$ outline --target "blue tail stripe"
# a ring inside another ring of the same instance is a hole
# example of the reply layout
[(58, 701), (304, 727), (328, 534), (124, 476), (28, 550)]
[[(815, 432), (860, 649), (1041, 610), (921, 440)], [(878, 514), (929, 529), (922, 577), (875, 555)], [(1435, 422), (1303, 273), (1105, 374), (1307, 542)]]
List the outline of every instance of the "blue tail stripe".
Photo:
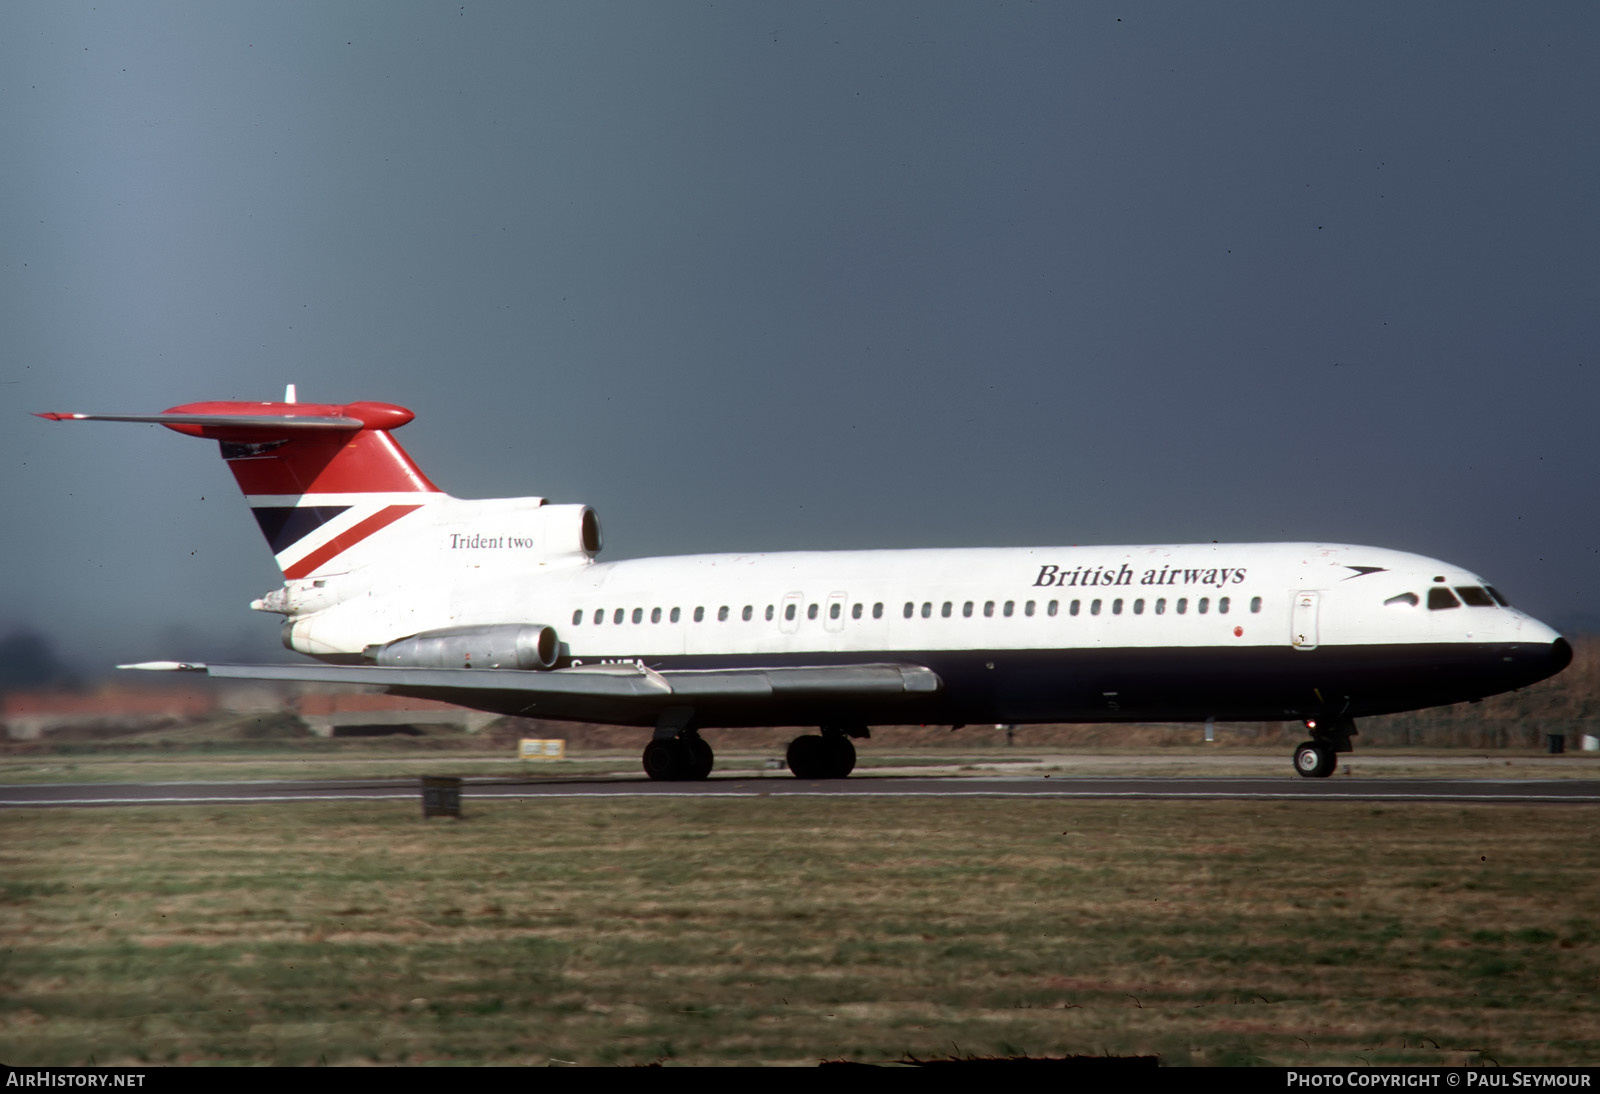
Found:
[(276, 506), (272, 507), (254, 507), (252, 511), (274, 554), (280, 553), (323, 525), (346, 511), (350, 506), (311, 506), (307, 507)]

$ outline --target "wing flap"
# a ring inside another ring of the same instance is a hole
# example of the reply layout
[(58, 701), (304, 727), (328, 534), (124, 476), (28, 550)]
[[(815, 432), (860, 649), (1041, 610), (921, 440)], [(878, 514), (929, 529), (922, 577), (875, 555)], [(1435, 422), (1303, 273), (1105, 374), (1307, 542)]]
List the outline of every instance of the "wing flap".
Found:
[(532, 701), (541, 698), (588, 699), (650, 707), (674, 704), (798, 700), (885, 699), (900, 695), (925, 695), (942, 689), (942, 680), (927, 667), (905, 664), (826, 665), (659, 671), (634, 664), (579, 667), (546, 671), (322, 665), (240, 665), (181, 662), (150, 662), (119, 667), (157, 671), (193, 671), (224, 679), (296, 681), (374, 686), (396, 691), (427, 692), (446, 699), (452, 691), (462, 694), (462, 705), (477, 705), (469, 696), (487, 693), (518, 693)]

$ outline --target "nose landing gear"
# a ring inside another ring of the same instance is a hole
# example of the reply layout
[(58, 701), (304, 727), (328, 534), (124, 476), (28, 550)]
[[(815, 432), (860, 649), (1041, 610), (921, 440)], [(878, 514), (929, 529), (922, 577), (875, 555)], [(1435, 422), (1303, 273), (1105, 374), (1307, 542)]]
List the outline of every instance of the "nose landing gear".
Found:
[(1331, 776), (1337, 765), (1336, 753), (1327, 744), (1314, 741), (1305, 741), (1296, 748), (1293, 761), (1296, 772), (1303, 777), (1318, 778)]
[(1293, 760), (1295, 770), (1301, 777), (1324, 778), (1331, 776), (1337, 768), (1337, 754), (1354, 751), (1351, 739), (1358, 731), (1352, 718), (1342, 717), (1322, 722), (1309, 718), (1305, 724), (1313, 733), (1313, 739), (1302, 743), (1295, 749)]

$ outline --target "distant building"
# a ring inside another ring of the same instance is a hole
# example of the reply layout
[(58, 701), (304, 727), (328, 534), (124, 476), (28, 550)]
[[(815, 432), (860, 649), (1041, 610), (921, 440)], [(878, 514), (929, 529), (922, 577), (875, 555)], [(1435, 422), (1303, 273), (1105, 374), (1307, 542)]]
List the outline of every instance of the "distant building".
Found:
[(70, 730), (100, 734), (126, 733), (207, 717), (217, 711), (219, 695), (212, 689), (201, 687), (193, 689), (142, 689), (110, 684), (88, 694), (59, 691), (28, 691), (8, 693), (0, 705), (0, 721), (9, 740), (32, 740)]
[(194, 687), (137, 687), (118, 682), (91, 692), (40, 690), (11, 692), (0, 699), (0, 730), (10, 740), (36, 740), (53, 736), (111, 737), (243, 714), (268, 715), (288, 712), (299, 718), (314, 735), (324, 737), (405, 733), (408, 727), (440, 726), (476, 733), (498, 717), (430, 700), (401, 698), (367, 691), (333, 691), (306, 684), (303, 688), (244, 684), (229, 686), (199, 680)]
[(300, 695), (295, 705), (299, 717), (314, 735), (322, 737), (372, 735), (388, 732), (403, 732), (409, 726), (445, 726), (468, 732), (477, 732), (496, 720), (498, 715), (464, 709), (450, 704), (421, 699), (406, 698), (370, 692), (308, 690)]

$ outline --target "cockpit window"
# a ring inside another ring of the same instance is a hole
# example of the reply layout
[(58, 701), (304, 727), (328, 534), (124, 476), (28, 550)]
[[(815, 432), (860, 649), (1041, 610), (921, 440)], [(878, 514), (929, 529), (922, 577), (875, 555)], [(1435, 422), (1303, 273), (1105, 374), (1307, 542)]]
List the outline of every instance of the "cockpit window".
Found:
[(1462, 606), (1453, 593), (1446, 587), (1436, 586), (1429, 589), (1427, 606), (1430, 610), (1453, 609)]
[(1461, 586), (1454, 589), (1468, 606), (1485, 607), (1493, 607), (1494, 603), (1487, 591), (1483, 587), (1473, 586)]
[(1503, 607), (1510, 607), (1509, 601), (1495, 587), (1489, 586), (1487, 590), (1497, 603)]
[(1383, 602), (1385, 606), (1404, 606), (1415, 607), (1420, 603), (1418, 595), (1408, 592), (1388, 598)]

